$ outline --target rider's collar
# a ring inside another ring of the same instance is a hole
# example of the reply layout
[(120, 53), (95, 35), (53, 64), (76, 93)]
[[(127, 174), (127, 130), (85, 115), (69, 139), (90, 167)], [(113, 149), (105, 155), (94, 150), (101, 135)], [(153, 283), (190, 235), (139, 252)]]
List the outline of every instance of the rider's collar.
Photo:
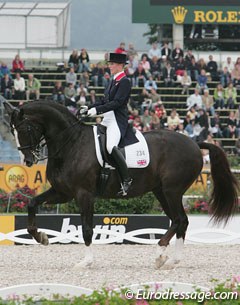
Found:
[(118, 73), (114, 75), (114, 80), (119, 81), (125, 76), (127, 75), (123, 72), (125, 71), (120, 71), (122, 72), (118, 72)]

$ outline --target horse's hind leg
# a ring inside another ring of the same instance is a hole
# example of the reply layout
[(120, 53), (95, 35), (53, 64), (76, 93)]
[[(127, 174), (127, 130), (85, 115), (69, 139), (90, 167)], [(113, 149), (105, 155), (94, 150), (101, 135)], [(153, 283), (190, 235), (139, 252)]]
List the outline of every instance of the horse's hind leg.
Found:
[(93, 262), (92, 242), (93, 230), (93, 224), (94, 202), (94, 196), (90, 193), (88, 191), (82, 190), (78, 192), (78, 194), (76, 200), (80, 206), (81, 213), (82, 227), (82, 232), (84, 241), (86, 246), (85, 251), (85, 256), (82, 262), (76, 265), (75, 267), (78, 268), (82, 268), (91, 266)]
[(50, 204), (62, 203), (67, 201), (70, 199), (65, 196), (57, 192), (52, 188), (50, 188), (50, 189), (43, 193), (31, 199), (31, 200), (28, 206), (28, 224), (27, 229), (29, 233), (37, 242), (42, 244), (44, 245), (48, 245), (48, 239), (47, 235), (43, 232), (38, 232), (37, 226), (36, 223), (36, 210), (37, 206), (45, 202), (49, 203)]
[[(178, 195), (173, 192), (164, 192), (160, 189), (161, 190), (155, 190), (154, 193), (157, 198), (160, 202), (166, 214), (171, 220), (172, 222), (170, 227), (167, 231), (162, 237), (158, 243), (160, 247), (159, 256), (156, 260), (156, 267), (159, 268), (166, 263), (170, 266), (180, 261), (183, 246), (183, 242), (188, 224), (188, 220), (182, 205), (182, 196)], [(171, 239), (176, 233), (177, 235), (174, 257), (172, 258), (168, 258), (167, 251), (169, 243)]]

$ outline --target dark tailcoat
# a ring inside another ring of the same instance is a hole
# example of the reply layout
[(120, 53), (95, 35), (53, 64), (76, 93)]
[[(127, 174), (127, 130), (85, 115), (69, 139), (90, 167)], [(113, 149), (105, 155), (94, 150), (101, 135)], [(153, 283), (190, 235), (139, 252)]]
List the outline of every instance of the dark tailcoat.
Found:
[(118, 81), (114, 80), (111, 81), (105, 90), (104, 94), (104, 98), (101, 102), (93, 104), (90, 108), (95, 107), (98, 115), (110, 111), (114, 111), (115, 116), (121, 135), (121, 139), (118, 147), (122, 147), (138, 142), (138, 140), (135, 135), (131, 127), (128, 123), (128, 110), (127, 105), (131, 90), (131, 85), (129, 79), (125, 76)]

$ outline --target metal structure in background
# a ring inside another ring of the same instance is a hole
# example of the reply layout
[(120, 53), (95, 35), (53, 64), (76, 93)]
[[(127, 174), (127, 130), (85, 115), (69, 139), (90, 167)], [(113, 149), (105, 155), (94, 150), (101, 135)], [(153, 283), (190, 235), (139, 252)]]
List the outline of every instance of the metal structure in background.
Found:
[(42, 2), (2, 2), (0, 5), (0, 35), (1, 39), (0, 44), (0, 48), (17, 49), (38, 48), (64, 48), (69, 46), (70, 42), (70, 2), (59, 2), (52, 3)]

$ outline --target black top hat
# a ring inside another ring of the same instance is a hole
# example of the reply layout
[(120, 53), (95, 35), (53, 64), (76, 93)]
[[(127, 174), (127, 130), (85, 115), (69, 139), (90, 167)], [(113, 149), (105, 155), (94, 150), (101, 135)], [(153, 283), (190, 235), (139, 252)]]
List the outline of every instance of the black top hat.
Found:
[(127, 59), (127, 58), (126, 54), (118, 53), (109, 53), (108, 58), (108, 62), (121, 63), (125, 64)]

